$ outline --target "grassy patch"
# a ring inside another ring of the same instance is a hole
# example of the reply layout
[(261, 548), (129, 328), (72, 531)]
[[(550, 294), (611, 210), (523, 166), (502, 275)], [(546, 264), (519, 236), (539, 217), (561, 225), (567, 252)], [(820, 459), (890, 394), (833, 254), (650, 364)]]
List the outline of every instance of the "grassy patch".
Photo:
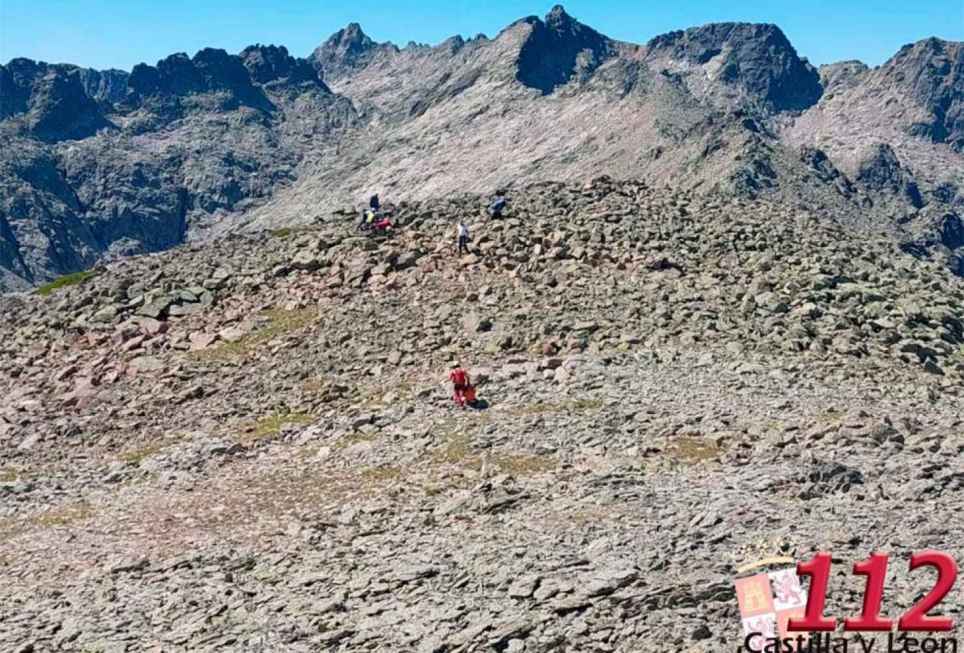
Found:
[(673, 439), (666, 449), (666, 453), (675, 460), (688, 463), (696, 463), (710, 461), (718, 458), (722, 451), (719, 445), (715, 442), (705, 438), (693, 436), (680, 436)]
[(17, 480), (20, 476), (20, 471), (11, 467), (4, 468), (0, 468), (0, 483), (13, 482)]
[(497, 454), (489, 461), (501, 472), (517, 478), (552, 471), (559, 465), (556, 459), (550, 456), (531, 454)]
[(402, 475), (402, 471), (399, 467), (393, 466), (380, 466), (376, 467), (371, 467), (364, 470), (360, 473), (360, 479), (365, 486), (379, 485), (392, 482), (398, 480)]
[(259, 419), (247, 425), (244, 429), (242, 440), (250, 443), (271, 438), (279, 434), (283, 426), (287, 424), (302, 425), (310, 423), (315, 419), (310, 414), (295, 412), (278, 412)]
[(292, 236), (299, 235), (318, 230), (310, 226), (304, 226), (284, 227), (272, 230), (269, 231), (269, 235), (274, 238), (285, 239), (289, 238)]
[(448, 436), (444, 445), (432, 452), (431, 458), (433, 463), (440, 464), (456, 465), (473, 468), (481, 468), (481, 458), (473, 451), (470, 438), (467, 434), (459, 432), (452, 432)]
[[(517, 478), (554, 470), (558, 465), (556, 459), (550, 456), (534, 454), (493, 451), (488, 454), (488, 469), (492, 472), (508, 474)], [(483, 465), (483, 456), (474, 450), (469, 435), (464, 433), (452, 433), (441, 447), (432, 452), (431, 459), (434, 464), (456, 466), (480, 472)]]
[(367, 433), (363, 431), (356, 431), (349, 434), (344, 435), (336, 441), (333, 447), (334, 451), (341, 451), (353, 445), (366, 442), (373, 442), (376, 438), (377, 433)]
[(817, 423), (825, 425), (840, 425), (843, 421), (845, 414), (833, 409), (826, 409), (820, 416), (815, 419)]
[(40, 527), (46, 528), (67, 526), (76, 522), (88, 519), (93, 515), (93, 511), (90, 505), (84, 502), (58, 507), (33, 517), (30, 521)]
[(539, 402), (512, 407), (509, 412), (515, 416), (529, 416), (545, 414), (558, 411), (557, 410), (556, 406), (552, 404)]
[(298, 448), (295, 453), (299, 460), (304, 461), (311, 461), (317, 458), (321, 452), (322, 446), (320, 445), (313, 445), (311, 446), (303, 446)]
[(332, 384), (328, 379), (321, 377), (317, 377), (315, 378), (311, 378), (304, 382), (303, 387), (306, 393), (317, 394), (324, 394)]
[(123, 452), (119, 457), (120, 461), (130, 464), (138, 464), (145, 459), (158, 453), (165, 448), (163, 444), (159, 443), (146, 445)]
[(62, 276), (36, 289), (36, 294), (44, 296), (47, 296), (62, 288), (79, 284), (95, 276), (97, 272), (91, 271), (82, 271)]
[(23, 520), (12, 518), (0, 518), (0, 543), (4, 542), (14, 536), (20, 533), (23, 528), (24, 524)]
[(318, 311), (313, 308), (291, 310), (275, 309), (262, 312), (265, 323), (262, 327), (246, 335), (234, 342), (225, 342), (214, 347), (194, 353), (201, 360), (212, 361), (231, 361), (245, 357), (260, 346), (274, 339), (305, 328), (318, 320)]
[(147, 443), (125, 450), (119, 454), (118, 459), (123, 462), (130, 464), (140, 464), (143, 460), (156, 454), (162, 451), (168, 447), (182, 440), (186, 437), (184, 434), (175, 434), (166, 437), (158, 441)]
[(286, 227), (282, 228), (276, 229), (269, 231), (271, 237), (276, 238), (284, 239), (289, 237), (295, 233), (294, 229), (290, 227)]
[(588, 412), (601, 410), (604, 404), (602, 400), (598, 399), (578, 399), (567, 402), (564, 404), (567, 410), (574, 412)]
[(435, 497), (440, 495), (448, 489), (448, 487), (444, 485), (435, 485), (427, 484), (421, 487), (424, 492), (426, 497)]

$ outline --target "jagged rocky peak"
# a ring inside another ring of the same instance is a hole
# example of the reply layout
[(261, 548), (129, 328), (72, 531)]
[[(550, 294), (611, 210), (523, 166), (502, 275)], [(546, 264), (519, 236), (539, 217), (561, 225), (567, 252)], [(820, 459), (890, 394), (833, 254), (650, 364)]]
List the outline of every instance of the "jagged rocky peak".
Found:
[(461, 50), (467, 43), (461, 35), (456, 35), (451, 37), (450, 37), (437, 46), (442, 50), (451, 53), (455, 53)]
[(910, 127), (911, 134), (935, 141), (947, 143), (959, 151), (964, 151), (964, 42), (952, 42), (934, 38), (929, 38), (905, 46), (880, 68), (885, 81), (894, 86), (903, 89), (932, 114), (930, 120), (916, 123)]
[(359, 24), (354, 22), (339, 30), (314, 51), (310, 57), (310, 61), (322, 74), (324, 79), (336, 79), (358, 68), (364, 67), (379, 51), (386, 50), (398, 51), (395, 46), (389, 43), (379, 44), (366, 35)]
[(232, 55), (221, 49), (206, 48), (199, 51), (192, 61), (199, 74), (206, 89), (220, 89), (240, 90), (250, 88), (251, 84), (250, 76), (240, 57)]
[(345, 28), (340, 30), (328, 40), (330, 42), (335, 41), (347, 50), (353, 50), (357, 52), (363, 51), (371, 48), (377, 45), (363, 30), (360, 24), (356, 22), (352, 22)]
[(199, 77), (187, 53), (175, 53), (158, 62), (156, 66), (150, 66), (144, 63), (138, 64), (133, 68), (128, 84), (132, 93), (140, 97), (145, 97), (164, 94), (171, 95), (182, 95), (195, 90), (200, 90), (201, 85)]
[(870, 70), (868, 66), (859, 60), (847, 60), (819, 66), (820, 80), (826, 94), (832, 93), (854, 87), (858, 84), (864, 74)]
[(82, 74), (84, 69), (69, 65), (51, 65), (26, 59), (14, 59), (5, 66), (0, 66), (0, 118), (23, 115), (22, 126), (28, 134), (45, 141), (53, 141), (84, 138), (109, 125), (100, 106), (87, 92)]
[(49, 64), (22, 58), (12, 59), (6, 66), (0, 65), (0, 118), (27, 112), (29, 108), (31, 94), (38, 83), (46, 76), (50, 74), (69, 76), (76, 73), (85, 94), (96, 101), (108, 104), (116, 102), (123, 98), (126, 93), (128, 73), (118, 70), (98, 70), (83, 68), (70, 64)]
[(34, 87), (30, 102), (30, 110), (27, 115), (27, 124), (31, 133), (44, 140), (54, 140), (77, 139), (92, 135), (109, 124), (104, 117), (101, 109), (95, 101), (87, 95), (78, 72), (54, 68), (44, 75)]
[(552, 29), (558, 30), (571, 29), (578, 29), (583, 26), (568, 14), (562, 5), (556, 4), (545, 17), (545, 24)]
[(30, 59), (20, 58), (14, 58), (6, 66), (0, 65), (0, 119), (26, 112), (32, 88), (38, 74), (38, 64)]
[(103, 71), (83, 68), (78, 68), (78, 73), (82, 84), (88, 96), (98, 101), (110, 104), (116, 103), (124, 99), (127, 91), (127, 82), (130, 74), (125, 71), (113, 69)]
[(246, 48), (239, 55), (252, 80), (258, 84), (272, 86), (280, 84), (298, 84), (309, 83), (323, 86), (316, 70), (307, 60), (291, 56), (286, 48), (281, 46), (255, 44)]
[(742, 86), (755, 99), (771, 111), (800, 111), (812, 106), (820, 99), (823, 91), (817, 70), (798, 54), (783, 32), (776, 25), (744, 23), (715, 23), (657, 36), (646, 45), (651, 57), (664, 56), (701, 65), (714, 64), (717, 79), (726, 84)]
[(182, 53), (173, 54), (158, 62), (155, 68), (142, 63), (135, 66), (128, 81), (130, 91), (129, 99), (136, 103), (146, 98), (169, 97), (177, 98), (194, 94), (217, 92), (227, 93), (229, 99), (224, 107), (229, 109), (241, 105), (268, 109), (269, 104), (260, 90), (253, 85), (250, 75), (241, 58), (219, 49), (205, 48), (198, 52), (193, 59)]
[(539, 90), (546, 95), (575, 78), (580, 79), (588, 75), (606, 60), (616, 54), (615, 42), (571, 17), (561, 5), (556, 5), (547, 15), (544, 21), (532, 16), (522, 20), (531, 26), (531, 31), (521, 48), (518, 61), (517, 79), (525, 85)]

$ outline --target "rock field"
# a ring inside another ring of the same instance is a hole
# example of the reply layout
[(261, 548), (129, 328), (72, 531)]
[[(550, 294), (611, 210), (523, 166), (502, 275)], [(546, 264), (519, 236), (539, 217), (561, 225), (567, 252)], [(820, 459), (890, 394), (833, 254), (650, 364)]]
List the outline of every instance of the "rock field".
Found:
[[(0, 651), (234, 651), (528, 651), (731, 651), (743, 641), (732, 581), (737, 566), (774, 554), (804, 560), (822, 549), (836, 559), (827, 614), (859, 613), (863, 580), (849, 575), (849, 565), (880, 549), (893, 555), (882, 612), (897, 616), (930, 588), (926, 574), (905, 574), (908, 554), (931, 547), (964, 559), (964, 409), (964, 281), (941, 264), (903, 254), (893, 239), (862, 236), (802, 208), (713, 194), (670, 193), (642, 184), (600, 178), (588, 183), (546, 183), (513, 190), (503, 219), (484, 216), (485, 198), (469, 195), (401, 204), (396, 234), (384, 240), (358, 235), (349, 211), (338, 220), (181, 246), (163, 253), (118, 260), (43, 294), (0, 295)], [(449, 399), (448, 365), (459, 359), (478, 382), (482, 409), (459, 411)], [(465, 216), (474, 236), (471, 255), (455, 256), (454, 220)], [(948, 616), (964, 619), (959, 586), (943, 606)]]

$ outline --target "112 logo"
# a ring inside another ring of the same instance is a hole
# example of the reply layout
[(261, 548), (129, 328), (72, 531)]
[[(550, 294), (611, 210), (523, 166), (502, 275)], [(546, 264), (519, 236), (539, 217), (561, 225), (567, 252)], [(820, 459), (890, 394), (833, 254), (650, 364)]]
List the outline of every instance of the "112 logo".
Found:
[[(937, 551), (924, 551), (912, 554), (908, 570), (913, 571), (923, 567), (934, 567), (937, 571), (937, 580), (931, 591), (898, 619), (897, 627), (898, 631), (918, 631), (945, 632), (953, 629), (953, 621), (948, 617), (936, 617), (927, 615), (942, 602), (954, 585), (958, 569), (955, 561), (950, 555)], [(880, 615), (889, 556), (885, 553), (875, 553), (866, 560), (854, 563), (853, 574), (866, 577), (862, 611), (858, 617), (848, 617), (844, 619), (844, 631), (861, 632), (879, 632), (892, 630), (893, 620)], [(797, 564), (797, 576), (808, 576), (811, 580), (806, 608), (802, 618), (791, 617), (787, 623), (787, 631), (792, 632), (826, 632), (835, 630), (837, 624), (835, 618), (823, 615), (831, 568), (831, 554), (822, 552), (809, 561)]]
[[(746, 650), (763, 650), (762, 643), (773, 638), (788, 638), (793, 634), (831, 632), (837, 628), (837, 620), (824, 614), (832, 562), (830, 553), (818, 553), (813, 559), (798, 564), (796, 569), (788, 568), (736, 579), (736, 589), (746, 641)], [(937, 572), (937, 580), (928, 593), (897, 620), (898, 631), (918, 631), (945, 632), (954, 629), (953, 620), (947, 617), (929, 615), (947, 596), (955, 583), (958, 567), (951, 555), (936, 551), (923, 551), (911, 555), (909, 568), (911, 572), (926, 567), (933, 567)], [(853, 564), (853, 574), (866, 577), (861, 614), (843, 619), (843, 630), (853, 632), (881, 632), (893, 630), (894, 620), (880, 615), (889, 558), (887, 553), (874, 553), (871, 558)], [(750, 565), (742, 570), (793, 561), (781, 558), (763, 561)], [(810, 577), (809, 592), (803, 589), (799, 581), (802, 576)]]

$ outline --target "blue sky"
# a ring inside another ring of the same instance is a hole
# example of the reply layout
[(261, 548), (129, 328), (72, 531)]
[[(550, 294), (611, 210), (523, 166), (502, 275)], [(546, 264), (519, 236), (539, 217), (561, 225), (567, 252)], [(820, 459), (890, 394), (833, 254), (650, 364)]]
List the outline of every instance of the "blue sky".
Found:
[[(514, 2), (506, 0), (355, 0), (351, 2), (324, 0), (134, 0), (109, 2), (105, 0), (0, 0), (0, 63), (21, 55), (50, 62), (69, 62), (92, 67), (129, 69), (138, 62), (154, 63), (170, 53), (182, 51), (193, 54), (203, 46), (219, 47), (234, 53), (255, 42), (286, 45), (293, 54), (305, 57), (315, 46), (348, 22), (359, 22), (371, 37), (380, 41), (437, 43), (454, 34), (469, 36), (482, 32), (491, 36), (513, 20), (530, 14), (544, 15), (554, 2)], [(641, 43), (658, 34), (708, 22), (732, 20), (776, 23), (784, 30), (801, 55), (818, 64), (856, 57), (874, 66), (883, 62), (904, 44), (932, 35), (951, 40), (964, 40), (964, 0), (930, 0), (880, 2), (867, 0), (728, 1), (678, 0), (667, 2), (644, 2), (624, 0), (572, 0), (564, 4), (570, 14), (611, 37)]]

